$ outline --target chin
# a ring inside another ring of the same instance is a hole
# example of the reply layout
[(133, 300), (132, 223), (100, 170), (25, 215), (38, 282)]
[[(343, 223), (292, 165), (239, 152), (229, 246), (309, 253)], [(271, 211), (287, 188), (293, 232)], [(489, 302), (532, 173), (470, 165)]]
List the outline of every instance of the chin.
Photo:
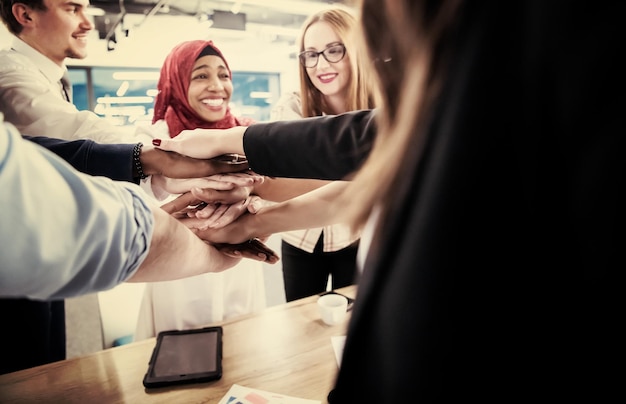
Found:
[(216, 122), (222, 120), (225, 116), (226, 115), (224, 111), (223, 113), (220, 113), (206, 114), (203, 116), (204, 120), (208, 122)]
[(76, 59), (82, 59), (86, 58), (87, 54), (87, 52), (85, 51), (75, 51), (71, 50), (65, 53), (67, 58)]

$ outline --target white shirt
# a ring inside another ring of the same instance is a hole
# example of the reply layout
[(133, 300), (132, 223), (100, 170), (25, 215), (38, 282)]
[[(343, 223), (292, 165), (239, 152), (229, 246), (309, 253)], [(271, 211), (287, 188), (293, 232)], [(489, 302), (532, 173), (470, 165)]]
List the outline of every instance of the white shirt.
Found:
[[(349, 226), (340, 224), (336, 224), (328, 226), (303, 230), (290, 231), (281, 233), (282, 239), (291, 245), (307, 252), (312, 253), (322, 233), (324, 234), (323, 247), (323, 252), (331, 252), (340, 250), (350, 245), (359, 239), (359, 235), (352, 232)], [(289, 120), (302, 119), (300, 96), (296, 93), (291, 93), (282, 97), (272, 109), (270, 120), (274, 121), (279, 120)]]
[(114, 125), (90, 111), (80, 111), (64, 98), (60, 80), (67, 68), (58, 65), (20, 39), (15, 37), (10, 49), (0, 50), (0, 107), (5, 117), (5, 121), (10, 122), (24, 135), (53, 137), (71, 140), (88, 138), (103, 143), (133, 143), (132, 135), (135, 128)]
[[(134, 337), (136, 341), (156, 336), (159, 332), (167, 330), (182, 330), (202, 327), (231, 318), (261, 311), (266, 308), (265, 286), (262, 262), (244, 258), (240, 263), (226, 271), (217, 273), (209, 273), (172, 281), (147, 283), (141, 303)], [(137, 139), (147, 142), (154, 137), (170, 137), (166, 121), (161, 120), (152, 125), (137, 127)]]
[(124, 281), (134, 273), (147, 255), (154, 226), (154, 218), (146, 200), (147, 196), (134, 184), (113, 181), (107, 178), (88, 176), (77, 171), (53, 153), (31, 142), (24, 140), (13, 126), (4, 122), (0, 113), (0, 221), (0, 297), (27, 297), (33, 299), (59, 299), (109, 289)]

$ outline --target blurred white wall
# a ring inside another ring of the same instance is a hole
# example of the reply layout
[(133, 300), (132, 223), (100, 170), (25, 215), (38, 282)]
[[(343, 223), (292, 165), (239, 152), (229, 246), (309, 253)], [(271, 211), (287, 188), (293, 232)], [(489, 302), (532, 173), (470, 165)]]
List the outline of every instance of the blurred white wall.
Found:
[[(297, 86), (297, 60), (289, 58), (289, 54), (295, 52), (295, 46), (289, 46), (284, 42), (277, 42), (270, 29), (257, 27), (248, 31), (223, 30), (210, 28), (206, 22), (202, 23), (195, 17), (181, 16), (156, 15), (146, 19), (142, 16), (128, 14), (124, 22), (124, 28), (130, 30), (127, 38), (121, 32), (117, 32), (117, 42), (113, 51), (108, 51), (106, 42), (99, 39), (97, 30), (92, 30), (88, 46), (88, 55), (84, 60), (67, 59), (67, 65), (119, 66), (160, 67), (167, 54), (177, 44), (183, 41), (195, 39), (213, 40), (215, 44), (223, 53), (233, 71), (250, 71), (277, 72), (281, 74), (281, 92), (289, 91)], [(10, 45), (12, 37), (4, 25), (0, 23), (0, 47), (4, 48)]]

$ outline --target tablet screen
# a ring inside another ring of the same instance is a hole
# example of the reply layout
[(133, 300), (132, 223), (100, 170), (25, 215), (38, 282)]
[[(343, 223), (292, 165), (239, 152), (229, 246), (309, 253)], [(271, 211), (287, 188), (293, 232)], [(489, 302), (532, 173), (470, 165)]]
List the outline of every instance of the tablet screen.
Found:
[(154, 387), (173, 384), (204, 381), (218, 379), (221, 375), (221, 339), (222, 331), (220, 327), (212, 327), (196, 330), (163, 332), (159, 334), (148, 371), (143, 383), (148, 387)]

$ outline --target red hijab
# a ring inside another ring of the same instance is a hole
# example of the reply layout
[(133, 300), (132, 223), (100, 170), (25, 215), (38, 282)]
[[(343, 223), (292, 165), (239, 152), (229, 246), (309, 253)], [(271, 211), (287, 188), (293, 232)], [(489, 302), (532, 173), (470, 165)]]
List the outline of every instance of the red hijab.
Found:
[(188, 88), (191, 78), (191, 71), (198, 57), (205, 48), (210, 47), (224, 62), (232, 78), (232, 73), (222, 53), (214, 46), (212, 41), (195, 40), (181, 43), (175, 47), (166, 58), (160, 72), (160, 76), (157, 87), (158, 93), (155, 103), (153, 123), (164, 118), (169, 128), (170, 137), (175, 137), (183, 130), (187, 130), (199, 128), (210, 129), (225, 129), (237, 126), (247, 126), (255, 122), (251, 118), (237, 118), (231, 114), (229, 107), (223, 119), (215, 122), (208, 122), (199, 117), (188, 103)]

